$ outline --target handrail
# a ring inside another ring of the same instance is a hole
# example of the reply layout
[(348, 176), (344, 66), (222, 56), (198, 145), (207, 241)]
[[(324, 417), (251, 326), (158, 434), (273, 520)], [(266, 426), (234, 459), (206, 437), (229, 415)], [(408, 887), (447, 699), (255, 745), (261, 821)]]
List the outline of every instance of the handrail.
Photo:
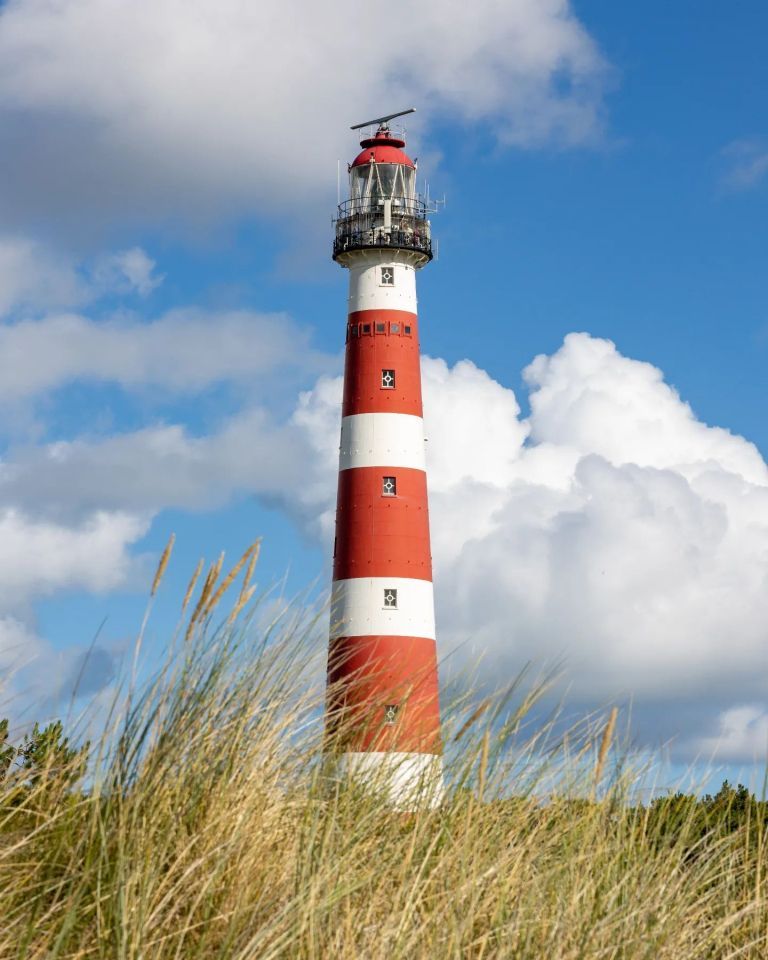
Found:
[[(365, 216), (383, 215), (384, 205), (384, 198), (375, 197), (369, 198), (351, 198), (338, 205), (338, 219), (343, 220), (353, 216), (367, 215)], [(427, 207), (423, 200), (407, 197), (391, 197), (390, 201), (392, 216), (408, 216), (424, 220), (427, 216)]]
[(411, 230), (387, 229), (380, 227), (357, 230), (338, 230), (333, 245), (333, 257), (334, 261), (342, 253), (355, 250), (378, 248), (393, 248), (414, 251), (424, 255), (428, 261), (433, 258), (431, 238), (428, 232), (419, 232)]

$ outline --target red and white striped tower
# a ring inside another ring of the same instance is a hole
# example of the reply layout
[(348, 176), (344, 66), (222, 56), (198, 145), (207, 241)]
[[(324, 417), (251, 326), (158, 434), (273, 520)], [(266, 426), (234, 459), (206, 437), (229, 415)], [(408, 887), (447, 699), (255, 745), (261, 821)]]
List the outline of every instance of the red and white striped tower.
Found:
[(378, 130), (361, 142), (362, 151), (349, 167), (351, 197), (340, 205), (332, 258), (350, 272), (328, 671), (328, 730), (330, 743), (343, 768), (359, 780), (384, 786), (394, 804), (402, 808), (438, 798), (443, 786), (433, 594), (422, 406), (416, 288), (416, 271), (433, 259), (426, 205), (416, 195), (416, 165), (403, 150), (406, 141), (390, 133), (389, 122), (397, 114), (371, 122)]

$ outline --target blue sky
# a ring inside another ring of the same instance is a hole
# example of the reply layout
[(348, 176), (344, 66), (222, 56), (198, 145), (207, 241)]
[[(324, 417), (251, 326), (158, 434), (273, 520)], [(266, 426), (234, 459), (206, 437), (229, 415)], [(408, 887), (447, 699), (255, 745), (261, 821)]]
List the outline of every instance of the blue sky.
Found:
[[(768, 118), (764, 45), (768, 16), (765, 4), (533, 2), (395, 5), (383, 28), (370, 11), (295, 3), (243, 11), (238, 3), (134, 3), (131, 17), (90, 0), (67, 0), (54, 8), (20, 0), (0, 6), (0, 212), (0, 330), (6, 360), (0, 388), (0, 502), (6, 551), (0, 547), (0, 656), (11, 673), (20, 650), (30, 664), (7, 686), (11, 710), (59, 710), (74, 663), (106, 618), (97, 643), (117, 659), (139, 623), (153, 564), (171, 530), (178, 542), (152, 634), (159, 647), (197, 557), (235, 556), (257, 535), (265, 536), (259, 580), (292, 594), (326, 581), (346, 275), (329, 259), (337, 166), (358, 150), (349, 124), (414, 103), (408, 144), (445, 209), (433, 222), (441, 255), (418, 279), (426, 371), (439, 625), (446, 653), (457, 643), (488, 662), (487, 677), (512, 676), (529, 660), (565, 659), (576, 709), (632, 700), (643, 747), (674, 739), (679, 764), (718, 750), (721, 764), (746, 765), (765, 756), (767, 711), (768, 449), (764, 367), (768, 358)], [(364, 39), (376, 29), (386, 54), (367, 65)]]

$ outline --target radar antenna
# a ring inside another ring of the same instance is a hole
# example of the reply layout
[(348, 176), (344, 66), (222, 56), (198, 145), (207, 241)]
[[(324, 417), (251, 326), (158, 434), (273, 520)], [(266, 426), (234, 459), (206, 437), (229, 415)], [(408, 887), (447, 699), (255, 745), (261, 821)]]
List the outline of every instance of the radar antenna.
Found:
[(355, 130), (376, 124), (382, 127), (390, 120), (415, 112), (415, 108), (408, 108), (408, 109), (395, 113), (381, 117), (352, 126), (350, 129)]

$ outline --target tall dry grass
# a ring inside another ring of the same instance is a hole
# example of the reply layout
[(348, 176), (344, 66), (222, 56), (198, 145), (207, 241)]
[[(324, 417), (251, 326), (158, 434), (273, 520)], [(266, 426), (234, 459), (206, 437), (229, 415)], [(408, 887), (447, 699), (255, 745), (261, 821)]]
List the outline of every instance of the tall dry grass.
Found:
[(615, 716), (562, 741), (545, 729), (526, 736), (523, 720), (538, 691), (520, 683), (508, 698), (476, 705), (467, 700), (446, 713), (448, 788), (442, 805), (406, 817), (387, 807), (376, 792), (330, 779), (322, 761), (323, 730), (317, 681), (323, 650), (316, 623), (298, 610), (265, 621), (263, 608), (243, 609), (257, 547), (239, 565), (248, 571), (236, 601), (241, 616), (216, 630), (211, 625), (221, 563), (210, 568), (189, 621), (181, 624), (164, 667), (138, 691), (127, 689), (117, 698), (100, 742), (90, 746), (91, 766), (85, 781), (73, 788), (69, 770), (53, 767), (33, 781), (9, 774), (0, 790), (0, 958), (102, 958), (106, 960), (365, 958), (637, 958), (683, 960), (767, 957), (767, 912), (762, 876), (765, 845), (759, 821), (727, 830), (715, 818), (703, 833), (693, 805), (654, 811), (632, 802), (632, 776), (613, 763)]

